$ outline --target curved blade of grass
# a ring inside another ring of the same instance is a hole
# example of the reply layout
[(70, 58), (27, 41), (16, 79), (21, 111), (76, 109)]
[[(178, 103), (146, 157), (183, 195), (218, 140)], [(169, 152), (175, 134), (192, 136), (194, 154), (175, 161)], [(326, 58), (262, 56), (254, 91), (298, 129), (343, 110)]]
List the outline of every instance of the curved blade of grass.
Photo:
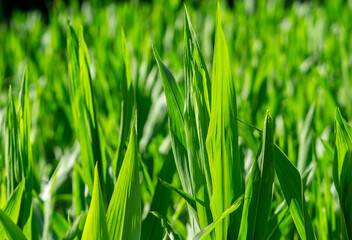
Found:
[(352, 198), (352, 189), (351, 185), (352, 179), (351, 173), (352, 169), (352, 129), (342, 117), (338, 107), (335, 112), (335, 128), (336, 136), (334, 156), (333, 174), (335, 186), (337, 190), (339, 197), (341, 209), (343, 214), (342, 229), (342, 234), (346, 239), (347, 235), (351, 240), (352, 236), (352, 208), (351, 204)]
[(119, 172), (122, 165), (123, 157), (123, 152), (126, 142), (131, 131), (131, 127), (132, 117), (134, 106), (134, 92), (132, 82), (131, 69), (130, 60), (130, 56), (128, 51), (127, 46), (125, 35), (123, 29), (121, 31), (122, 46), (123, 62), (123, 69), (122, 90), (121, 115), (120, 129), (119, 134), (119, 140), (117, 152), (113, 161), (112, 162), (112, 166), (116, 179), (118, 176)]
[(227, 209), (213, 222), (197, 234), (193, 239), (194, 240), (201, 240), (205, 239), (218, 224), (227, 216), (238, 209), (242, 203), (243, 201), (243, 195), (242, 195)]
[(75, 236), (76, 238), (77, 231), (78, 233), (80, 222), (81, 224), (82, 217), (86, 213), (82, 212), (81, 212), (79, 216), (78, 216), (70, 227), (67, 231), (63, 239), (64, 240), (69, 240), (74, 239)]
[(68, 66), (68, 70), (70, 82), (70, 95), (73, 118), (76, 134), (79, 142), (82, 168), (83, 172), (82, 177), (87, 185), (90, 193), (92, 194), (93, 188), (94, 165), (93, 152), (92, 148), (89, 143), (89, 134), (86, 123), (84, 97), (83, 85), (81, 81), (80, 65), (79, 54), (79, 40), (75, 31), (67, 20), (67, 48)]
[[(232, 78), (230, 63), (225, 36), (221, 26), (221, 10), (218, 3), (217, 16), (217, 24), (215, 38), (215, 44), (213, 64), (212, 82), (211, 113), (209, 128), (206, 143), (210, 166), (213, 190), (211, 201), (211, 207), (213, 219), (217, 218), (243, 193), (242, 189), (241, 166), (239, 157), (238, 142), (237, 116), (236, 95), (234, 82)], [(215, 231), (216, 239), (221, 240), (226, 239), (230, 218), (226, 217), (216, 226)], [(232, 217), (233, 223), (231, 229), (237, 234), (240, 224), (241, 210)]]
[[(100, 182), (104, 183), (103, 167), (99, 135), (99, 131), (95, 107), (94, 98), (91, 75), (90, 72), (90, 64), (88, 50), (83, 35), (83, 28), (80, 27), (79, 38), (70, 24), (67, 21), (67, 42), (68, 64), (70, 83), (70, 94), (72, 111), (75, 129), (80, 146), (81, 157), (81, 161), (83, 173), (82, 177), (87, 185), (90, 193), (92, 194), (93, 186), (94, 165), (98, 162), (98, 167)], [(105, 203), (106, 198), (105, 193), (105, 184), (102, 184), (102, 192)]]
[(183, 191), (166, 182), (161, 179), (159, 179), (162, 184), (167, 188), (175, 192), (183, 198), (184, 198), (189, 205), (196, 211), (197, 209), (196, 203), (196, 199), (191, 196)]
[(11, 219), (11, 218), (4, 213), (3, 210), (0, 209), (0, 223), (2, 226), (5, 232), (8, 239), (11, 240), (25, 240), (27, 239), (22, 231)]
[(6, 194), (8, 198), (12, 193), (19, 182), (20, 178), (22, 175), (22, 165), (20, 161), (19, 140), (19, 133), (17, 119), (12, 92), (12, 89), (10, 85), (9, 90), (8, 102), (6, 106), (5, 127), (6, 138), (5, 143), (6, 154), (5, 155), (5, 164), (7, 184), (6, 185)]
[[(17, 224), (18, 219), (20, 211), (20, 209), (22, 201), (22, 197), (24, 190), (25, 180), (22, 180), (22, 181), (17, 187), (11, 195), (9, 199), (6, 203), (3, 210), (6, 215), (16, 224)], [(0, 227), (0, 239), (5, 239), (5, 233), (1, 225)]]
[(178, 240), (180, 239), (177, 233), (168, 221), (166, 217), (154, 211), (151, 211), (152, 214), (156, 217), (160, 219), (161, 219), (161, 224), (163, 228), (164, 228), (168, 235), (171, 240)]
[(108, 240), (110, 239), (108, 231), (106, 222), (105, 209), (102, 195), (100, 185), (98, 169), (98, 166), (96, 165), (94, 173), (94, 182), (92, 199), (90, 205), (90, 206), (85, 224), (82, 235), (82, 240), (90, 239), (103, 240)]
[(174, 78), (170, 72), (167, 68), (162, 62), (155, 48), (153, 48), (155, 58), (157, 62), (163, 85), (167, 102), (168, 111), (169, 119), (169, 127), (171, 138), (172, 148), (174, 156), (176, 166), (180, 179), (183, 188), (185, 192), (193, 196), (193, 190), (192, 183), (190, 175), (189, 164), (187, 154), (186, 145), (186, 138), (184, 128), (184, 119), (182, 111), (184, 107), (184, 99), (178, 86)]
[(109, 206), (107, 213), (107, 221), (109, 233), (112, 239), (140, 239), (141, 227), (141, 195), (139, 181), (138, 148), (136, 132), (136, 126), (133, 126), (128, 147), (115, 187)]
[(209, 207), (212, 188), (209, 165), (206, 149), (206, 136), (209, 124), (210, 106), (210, 99), (208, 91), (210, 88), (210, 79), (194, 32), (185, 6), (184, 27), (184, 60), (185, 82), (185, 99), (184, 118), (186, 138), (188, 157), (190, 165), (190, 170), (194, 193), (196, 198), (206, 203), (206, 206), (196, 203), (201, 228), (206, 227), (212, 220), (211, 212)]
[(306, 207), (306, 202), (304, 196), (302, 180), (299, 172), (297, 169), (288, 158), (281, 150), (278, 146), (274, 145), (275, 167), (282, 191), (283, 191), (285, 199), (289, 207), (289, 209), (297, 230), (300, 236), (303, 240), (310, 239), (316, 239), (311, 220)]
[(239, 235), (238, 239), (262, 239), (265, 229), (271, 208), (275, 171), (275, 162), (273, 148), (273, 124), (269, 112), (268, 112), (265, 118), (262, 139), (262, 146), (253, 165), (246, 191), (241, 223)]

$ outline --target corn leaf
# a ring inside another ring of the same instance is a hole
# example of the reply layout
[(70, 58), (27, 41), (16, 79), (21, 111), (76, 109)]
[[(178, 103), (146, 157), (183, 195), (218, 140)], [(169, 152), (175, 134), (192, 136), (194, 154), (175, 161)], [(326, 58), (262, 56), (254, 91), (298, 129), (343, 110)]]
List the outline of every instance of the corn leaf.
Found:
[(112, 163), (112, 166), (117, 179), (119, 172), (122, 165), (123, 157), (123, 152), (127, 138), (130, 133), (131, 129), (132, 115), (134, 107), (134, 92), (132, 82), (131, 69), (130, 60), (130, 56), (128, 51), (127, 46), (125, 35), (123, 29), (121, 31), (122, 46), (123, 62), (123, 68), (122, 91), (121, 114), (120, 130), (119, 133), (119, 143), (116, 155)]
[(109, 233), (107, 227), (105, 212), (105, 208), (104, 204), (101, 190), (100, 185), (98, 169), (98, 166), (96, 165), (94, 173), (94, 182), (92, 199), (90, 205), (86, 221), (84, 227), (82, 236), (82, 240), (90, 239), (105, 240), (110, 240)]
[(107, 221), (109, 233), (112, 239), (116, 240), (123, 239), (140, 239), (141, 227), (141, 198), (139, 178), (138, 151), (138, 146), (136, 132), (136, 127), (134, 126), (131, 133), (130, 140), (124, 160), (115, 187), (109, 206), (107, 213)]
[[(70, 94), (73, 118), (75, 129), (80, 146), (82, 170), (81, 176), (87, 185), (90, 193), (92, 194), (93, 186), (94, 165), (98, 162), (98, 167), (100, 182), (104, 183), (103, 169), (98, 125), (95, 107), (91, 76), (90, 71), (90, 64), (88, 50), (83, 37), (83, 28), (80, 29), (79, 38), (71, 25), (67, 21), (67, 42), (68, 64), (70, 83)], [(102, 192), (105, 202), (105, 184), (102, 184)]]
[(0, 209), (0, 225), (2, 225), (8, 239), (11, 240), (24, 240), (28, 239), (26, 237), (19, 227), (12, 221), (10, 217), (5, 214), (3, 210)]
[(161, 224), (163, 228), (164, 228), (168, 236), (171, 240), (178, 240), (180, 239), (176, 231), (171, 225), (165, 216), (162, 215), (157, 212), (153, 211), (151, 213), (156, 217), (160, 219), (161, 220)]
[(205, 239), (218, 224), (227, 216), (238, 209), (242, 203), (243, 201), (243, 195), (242, 195), (227, 209), (213, 222), (210, 224), (196, 235), (193, 239), (194, 240), (201, 240)]
[[(159, 179), (162, 184), (167, 188), (175, 192), (179, 195), (184, 199), (185, 199), (188, 204), (196, 211), (197, 208), (196, 203), (197, 202), (196, 199), (186, 193), (174, 186), (166, 182), (161, 179)], [(204, 203), (203, 204), (204, 206)]]
[(257, 157), (253, 164), (249, 180), (246, 191), (241, 223), (239, 235), (238, 239), (262, 239), (264, 234), (268, 218), (271, 208), (275, 171), (275, 164), (273, 148), (273, 127), (272, 120), (269, 113), (267, 113), (264, 123), (261, 148), (258, 152)]
[(186, 7), (185, 6), (184, 27), (184, 60), (185, 82), (185, 94), (184, 117), (186, 140), (189, 163), (192, 182), (195, 197), (206, 204), (204, 205), (196, 203), (199, 220), (202, 228), (206, 227), (212, 220), (211, 212), (209, 207), (210, 203), (211, 189), (212, 189), (209, 165), (206, 149), (206, 136), (209, 123), (210, 105), (210, 98), (208, 92), (210, 88), (210, 80), (203, 57), (200, 51), (199, 46), (188, 15)]
[[(22, 181), (17, 187), (12, 194), (9, 199), (6, 203), (3, 209), (4, 212), (16, 225), (17, 223), (20, 211), (20, 209), (22, 201), (22, 197), (24, 190), (25, 180), (22, 180)], [(2, 227), (0, 227), (0, 239), (5, 239), (5, 233)]]
[[(218, 3), (217, 16), (217, 23), (215, 37), (215, 44), (213, 64), (212, 81), (211, 114), (210, 121), (206, 144), (209, 160), (213, 190), (211, 200), (211, 207), (213, 219), (218, 218), (242, 193), (242, 188), (241, 167), (238, 149), (238, 138), (236, 96), (234, 81), (232, 79), (230, 63), (227, 46), (224, 33), (221, 26), (221, 10)], [(220, 240), (227, 239), (227, 231), (229, 226), (230, 218), (226, 217), (216, 226), (215, 231), (216, 239)], [(232, 217), (233, 221), (232, 229), (236, 234), (239, 228), (241, 215), (241, 209), (237, 214)]]
[(303, 240), (316, 238), (313, 229), (311, 220), (307, 210), (306, 203), (304, 196), (303, 186), (301, 177), (299, 172), (297, 169), (279, 147), (275, 145), (274, 147), (275, 165), (276, 173), (278, 177), (280, 185), (286, 201), (289, 207), (289, 209), (297, 230), (300, 236)]
[(334, 155), (333, 175), (334, 179), (335, 186), (337, 190), (339, 197), (343, 220), (342, 221), (342, 234), (345, 239), (347, 236), (350, 240), (352, 237), (352, 208), (351, 204), (352, 198), (352, 188), (350, 184), (352, 181), (351, 170), (352, 172), (352, 129), (342, 117), (338, 107), (335, 112), (335, 123), (336, 141)]

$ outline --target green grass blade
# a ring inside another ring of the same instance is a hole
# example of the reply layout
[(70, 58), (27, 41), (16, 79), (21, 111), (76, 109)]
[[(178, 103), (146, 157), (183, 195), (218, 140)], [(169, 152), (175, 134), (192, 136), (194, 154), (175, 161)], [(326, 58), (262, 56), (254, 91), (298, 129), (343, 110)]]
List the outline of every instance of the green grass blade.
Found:
[(25, 240), (27, 239), (23, 232), (21, 230), (11, 219), (11, 218), (4, 213), (3, 210), (0, 209), (0, 223), (2, 226), (5, 232), (8, 239), (11, 240)]
[(205, 206), (197, 203), (197, 210), (201, 228), (206, 227), (212, 220), (210, 208), (210, 198), (212, 189), (209, 165), (206, 149), (206, 136), (209, 123), (210, 105), (210, 100), (208, 92), (210, 88), (210, 79), (194, 32), (185, 6), (184, 27), (184, 61), (185, 83), (185, 95), (184, 118), (186, 138), (188, 157), (190, 165), (190, 171), (195, 197), (204, 202)]
[(227, 209), (213, 222), (210, 224), (196, 235), (193, 239), (194, 240), (201, 240), (206, 239), (214, 228), (227, 216), (238, 209), (241, 205), (243, 201), (243, 195), (242, 195)]
[(71, 25), (67, 21), (67, 49), (68, 65), (68, 69), (70, 84), (70, 95), (71, 103), (74, 125), (76, 133), (80, 146), (81, 164), (84, 172), (83, 176), (86, 184), (87, 184), (89, 191), (92, 195), (93, 187), (94, 166), (93, 151), (89, 141), (90, 137), (86, 118), (86, 107), (84, 102), (85, 94), (83, 84), (81, 80), (80, 66), (79, 47), (79, 39), (75, 31)]
[(297, 230), (300, 236), (303, 240), (316, 238), (313, 229), (312, 223), (309, 215), (307, 211), (306, 202), (304, 196), (303, 186), (301, 177), (299, 172), (297, 169), (288, 158), (281, 150), (278, 146), (274, 145), (275, 167), (282, 191), (284, 194), (285, 199), (289, 207), (289, 209)]
[[(235, 87), (231, 72), (230, 61), (225, 36), (221, 24), (221, 10), (218, 3), (217, 18), (217, 24), (215, 38), (215, 44), (213, 64), (212, 82), (211, 113), (209, 128), (206, 143), (210, 166), (213, 190), (211, 201), (211, 206), (212, 214), (214, 219), (218, 218), (242, 193), (242, 189), (241, 166), (239, 157), (238, 146), (237, 112)], [(230, 218), (226, 217), (215, 229), (216, 239), (221, 240), (226, 239)], [(240, 225), (241, 211), (239, 211), (233, 217), (233, 222), (232, 230), (237, 233)]]
[(162, 226), (165, 230), (170, 239), (174, 240), (178, 240), (180, 239), (176, 231), (171, 225), (165, 216), (162, 215), (157, 212), (153, 211), (151, 213), (156, 217), (160, 219), (161, 220), (161, 224)]
[(334, 156), (333, 174), (335, 186), (337, 190), (339, 197), (341, 209), (343, 214), (342, 227), (342, 235), (346, 238), (346, 233), (351, 240), (352, 237), (352, 208), (351, 204), (352, 198), (352, 187), (349, 185), (352, 181), (351, 170), (352, 172), (352, 129), (342, 117), (338, 107), (335, 112), (335, 128), (336, 136)]
[(20, 160), (19, 141), (19, 134), (16, 111), (15, 112), (14, 100), (12, 94), (12, 90), (10, 85), (9, 92), (8, 101), (6, 106), (5, 127), (6, 136), (5, 145), (6, 152), (5, 159), (6, 177), (7, 181), (6, 188), (7, 197), (9, 197), (12, 193), (19, 182), (22, 176), (21, 171), (22, 173), (22, 165)]
[(83, 217), (85, 213), (84, 212), (80, 212), (82, 213), (78, 215), (78, 216), (70, 227), (67, 231), (63, 239), (64, 240), (70, 240), (74, 239), (75, 236), (76, 238), (77, 231), (78, 233), (80, 222), (81, 224), (82, 218), (84, 221), (84, 217)]
[(131, 132), (130, 141), (127, 150), (115, 187), (109, 206), (107, 213), (107, 221), (109, 233), (112, 239), (140, 239), (141, 227), (141, 196), (139, 178), (139, 172), (138, 147), (136, 130), (136, 126), (134, 126)]
[(170, 72), (167, 68), (162, 62), (155, 48), (153, 48), (154, 52), (155, 59), (156, 59), (163, 84), (164, 89), (167, 102), (168, 111), (169, 117), (169, 126), (172, 144), (172, 148), (175, 160), (176, 167), (181, 180), (182, 188), (189, 194), (193, 195), (192, 181), (191, 180), (188, 160), (187, 156), (186, 143), (186, 138), (184, 130), (184, 122), (182, 110), (184, 107), (184, 100), (180, 90), (174, 78)]
[(166, 182), (161, 179), (159, 179), (162, 184), (167, 188), (175, 192), (179, 195), (184, 199), (185, 199), (188, 204), (192, 207), (194, 211), (197, 211), (196, 200), (196, 199), (191, 196), (183, 191), (172, 185)]
[(264, 124), (262, 139), (262, 147), (258, 152), (256, 160), (254, 161), (246, 191), (242, 217), (240, 230), (238, 239), (262, 239), (264, 234), (268, 218), (271, 208), (275, 171), (275, 162), (273, 148), (273, 124), (269, 113), (267, 113)]
[(123, 29), (121, 31), (122, 46), (123, 62), (123, 68), (122, 91), (121, 114), (120, 130), (119, 133), (119, 143), (116, 155), (112, 163), (112, 167), (114, 172), (117, 179), (119, 172), (122, 165), (123, 157), (123, 153), (125, 146), (125, 144), (131, 131), (132, 116), (134, 107), (134, 92), (132, 82), (131, 69), (130, 60), (130, 56), (128, 51), (127, 46), (125, 35)]
[[(9, 199), (6, 203), (3, 209), (4, 212), (16, 225), (17, 223), (20, 211), (20, 209), (22, 201), (22, 197), (24, 190), (25, 180), (23, 180), (17, 187), (12, 194)], [(2, 227), (0, 227), (0, 239), (5, 239), (5, 233)]]
[(82, 236), (82, 240), (94, 239), (99, 240), (110, 240), (109, 233), (107, 227), (105, 212), (105, 208), (104, 204), (101, 190), (100, 185), (98, 169), (97, 164), (94, 173), (94, 182), (92, 198), (89, 209)]

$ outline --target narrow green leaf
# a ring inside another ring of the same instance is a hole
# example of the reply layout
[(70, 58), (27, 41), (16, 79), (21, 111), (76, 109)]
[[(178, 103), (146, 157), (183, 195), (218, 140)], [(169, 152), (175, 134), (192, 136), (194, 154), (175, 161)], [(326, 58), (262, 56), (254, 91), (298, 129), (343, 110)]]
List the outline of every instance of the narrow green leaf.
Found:
[(82, 240), (90, 239), (103, 240), (110, 240), (109, 233), (107, 227), (106, 221), (105, 210), (102, 194), (100, 186), (99, 175), (98, 170), (98, 166), (96, 165), (94, 173), (94, 182), (92, 199), (90, 205), (89, 210), (83, 232), (82, 236)]
[[(23, 180), (17, 187), (12, 194), (9, 199), (6, 203), (3, 209), (4, 212), (16, 225), (17, 223), (20, 211), (20, 209), (22, 201), (22, 197), (24, 190), (25, 180)], [(2, 227), (0, 227), (0, 239), (4, 239), (5, 237), (5, 233)]]
[(130, 141), (127, 150), (115, 187), (109, 206), (107, 213), (107, 221), (109, 233), (112, 239), (116, 240), (121, 239), (140, 239), (141, 227), (141, 198), (139, 178), (138, 151), (138, 146), (136, 132), (136, 126), (134, 126), (131, 132)]
[(297, 230), (300, 236), (303, 240), (316, 238), (313, 229), (312, 223), (306, 207), (306, 202), (304, 196), (302, 180), (299, 172), (297, 169), (288, 158), (281, 150), (278, 146), (274, 145), (275, 167), (281, 188), (283, 192), (291, 214), (293, 220), (295, 224)]
[(123, 60), (123, 68), (122, 91), (121, 114), (120, 128), (119, 135), (119, 143), (116, 155), (112, 163), (112, 167), (114, 171), (116, 179), (118, 176), (119, 172), (122, 165), (123, 157), (123, 151), (125, 147), (125, 144), (131, 131), (132, 116), (134, 108), (134, 92), (132, 83), (131, 68), (130, 61), (130, 57), (127, 46), (125, 35), (123, 29), (121, 29), (122, 48)]
[(186, 140), (189, 163), (192, 182), (195, 197), (201, 201), (206, 203), (206, 206), (196, 203), (201, 228), (206, 227), (212, 220), (211, 212), (209, 207), (212, 188), (209, 165), (206, 149), (206, 136), (209, 124), (210, 106), (210, 99), (208, 91), (210, 88), (210, 79), (194, 32), (185, 6), (184, 27), (184, 61), (185, 83), (185, 94), (184, 117)]
[(153, 48), (155, 58), (157, 62), (163, 84), (165, 95), (167, 102), (169, 118), (169, 126), (171, 138), (173, 152), (175, 160), (177, 171), (178, 171), (183, 189), (189, 194), (193, 195), (192, 185), (190, 175), (189, 164), (187, 156), (186, 143), (186, 138), (184, 130), (184, 122), (182, 110), (184, 107), (184, 99), (178, 86), (173, 76), (167, 68), (162, 62), (155, 48)]
[(75, 31), (67, 20), (67, 48), (68, 64), (68, 68), (70, 83), (70, 95), (72, 111), (75, 129), (76, 134), (79, 142), (82, 168), (84, 172), (83, 176), (86, 184), (87, 184), (89, 191), (92, 195), (93, 187), (94, 165), (93, 152), (92, 147), (90, 144), (90, 138), (86, 117), (86, 113), (85, 94), (83, 82), (81, 79), (80, 67), (79, 48), (79, 40)]
[(2, 226), (5, 232), (8, 239), (11, 240), (25, 240), (27, 239), (21, 230), (11, 219), (11, 218), (4, 213), (3, 210), (0, 209), (0, 223)]
[(63, 239), (64, 240), (69, 240), (74, 239), (75, 236), (76, 238), (77, 231), (78, 233), (80, 223), (83, 215), (86, 213), (82, 212), (81, 213), (75, 220), (72, 225), (67, 231)]
[(275, 162), (273, 148), (273, 127), (272, 120), (269, 113), (267, 113), (264, 123), (261, 148), (258, 152), (257, 158), (254, 161), (246, 191), (239, 236), (238, 239), (262, 239), (264, 234), (268, 218), (271, 208), (275, 171)]
[(196, 199), (191, 196), (183, 191), (166, 182), (161, 179), (159, 179), (162, 184), (167, 188), (175, 192), (181, 196), (181, 197), (185, 199), (188, 204), (196, 211), (197, 209), (196, 203)]
[(227, 209), (213, 222), (210, 224), (196, 235), (193, 239), (194, 240), (201, 240), (205, 239), (218, 224), (221, 223), (222, 220), (230, 214), (237, 210), (239, 208), (243, 201), (243, 195), (242, 195)]
[(346, 239), (347, 235), (351, 240), (352, 236), (352, 208), (351, 204), (352, 198), (352, 188), (350, 184), (352, 181), (351, 170), (352, 172), (352, 129), (342, 117), (338, 107), (335, 112), (335, 128), (336, 136), (334, 156), (333, 174), (335, 186), (337, 190), (339, 197), (341, 209), (343, 214), (342, 230), (342, 234)]
[(168, 235), (171, 240), (178, 240), (180, 239), (177, 233), (168, 221), (166, 217), (154, 211), (151, 211), (152, 214), (156, 217), (160, 219), (161, 219), (161, 224), (163, 228), (164, 228)]
[[(211, 206), (212, 214), (214, 219), (218, 218), (242, 193), (241, 163), (239, 158), (238, 141), (237, 116), (236, 95), (234, 82), (232, 78), (229, 56), (225, 36), (221, 24), (221, 10), (218, 3), (217, 16), (217, 24), (215, 36), (215, 43), (213, 64), (212, 81), (211, 114), (209, 127), (206, 144), (209, 160), (213, 190), (211, 201)], [(226, 217), (215, 229), (216, 239), (222, 240), (227, 238), (227, 233), (230, 221), (230, 217)], [(240, 226), (241, 210), (232, 217), (233, 224), (231, 229), (236, 235)]]

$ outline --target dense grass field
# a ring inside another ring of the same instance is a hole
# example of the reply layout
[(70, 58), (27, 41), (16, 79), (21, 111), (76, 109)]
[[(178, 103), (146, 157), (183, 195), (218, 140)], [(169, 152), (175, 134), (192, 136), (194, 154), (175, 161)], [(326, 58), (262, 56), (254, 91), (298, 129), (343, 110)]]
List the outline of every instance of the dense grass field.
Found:
[(70, 1), (69, 5), (59, 0), (53, 2), (46, 19), (40, 11), (16, 12), (0, 23), (0, 239), (100, 239), (105, 240), (210, 239), (214, 240), (235, 239), (352, 239), (352, 1), (333, 0), (296, 2), (277, 0), (255, 1), (235, 1), (231, 8), (226, 1), (206, 1), (156, 0), (149, 2), (136, 1), (112, 3)]

